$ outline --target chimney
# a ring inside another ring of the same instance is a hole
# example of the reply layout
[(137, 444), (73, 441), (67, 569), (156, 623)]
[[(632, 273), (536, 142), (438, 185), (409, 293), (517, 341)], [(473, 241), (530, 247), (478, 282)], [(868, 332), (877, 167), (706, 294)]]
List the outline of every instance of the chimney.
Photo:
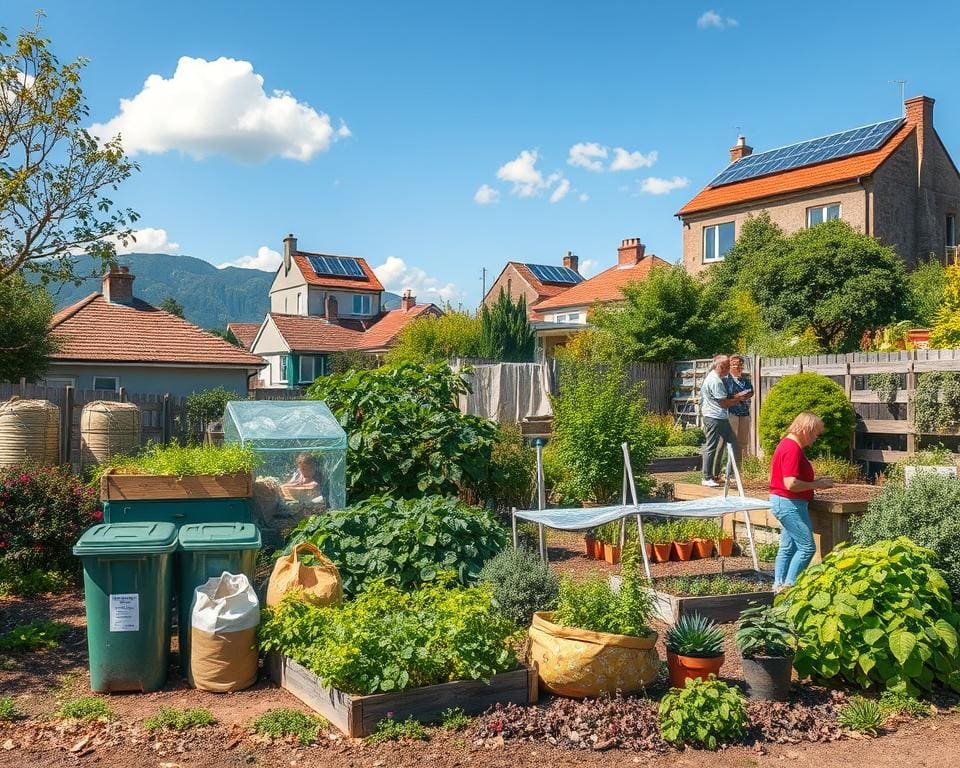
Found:
[(132, 287), (135, 276), (129, 273), (129, 267), (125, 266), (117, 267), (112, 265), (102, 278), (102, 293), (108, 302), (129, 305), (133, 303), (133, 292)]
[(729, 150), (730, 158), (730, 162), (732, 163), (736, 162), (742, 158), (751, 155), (753, 150), (752, 147), (748, 146), (743, 135), (739, 135), (737, 139), (736, 145)]
[(404, 312), (408, 312), (416, 306), (416, 298), (411, 293), (411, 289), (405, 289), (401, 299), (401, 308)]
[(922, 95), (908, 99), (904, 103), (906, 120), (910, 124), (916, 125), (922, 128), (928, 128), (933, 126), (933, 107), (936, 100)]
[(618, 265), (620, 269), (630, 268), (639, 263), (644, 258), (645, 247), (638, 238), (629, 238), (623, 240), (618, 250)]
[(283, 241), (283, 258), (284, 274), (286, 275), (289, 271), (291, 267), (292, 257), (297, 250), (297, 240), (291, 232)]
[(325, 316), (328, 323), (334, 324), (338, 324), (338, 303), (336, 297), (331, 294), (327, 294), (325, 301)]
[(578, 273), (578, 268), (579, 260), (578, 256), (569, 250), (563, 258), (562, 263), (564, 267), (572, 270)]

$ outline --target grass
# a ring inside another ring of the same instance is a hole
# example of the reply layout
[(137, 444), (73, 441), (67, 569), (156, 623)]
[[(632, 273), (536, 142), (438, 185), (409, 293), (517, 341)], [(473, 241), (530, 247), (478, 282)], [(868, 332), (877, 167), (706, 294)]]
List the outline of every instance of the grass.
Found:
[(461, 707), (445, 709), (441, 714), (441, 727), (445, 729), (454, 731), (462, 729), (470, 724), (471, 718), (465, 714)]
[(62, 703), (57, 713), (59, 717), (86, 720), (106, 719), (110, 720), (116, 717), (105, 699), (91, 696), (68, 699)]
[(209, 710), (205, 708), (181, 709), (162, 707), (157, 714), (144, 721), (144, 727), (148, 730), (167, 729), (179, 731), (211, 725), (216, 722)]
[(656, 579), (654, 585), (656, 590), (674, 595), (687, 597), (742, 594), (752, 592), (770, 590), (769, 582), (752, 580), (748, 578), (719, 574), (711, 576), (667, 576)]
[(30, 652), (57, 647), (65, 633), (70, 629), (70, 625), (61, 622), (46, 620), (36, 620), (26, 624), (18, 625), (0, 636), (0, 652)]
[(22, 716), (22, 712), (17, 708), (12, 697), (7, 696), (5, 697), (0, 697), (0, 722), (12, 721)]
[(316, 741), (321, 730), (330, 725), (322, 718), (307, 714), (299, 710), (284, 708), (277, 708), (266, 711), (253, 722), (253, 732), (278, 739), (290, 736), (295, 736), (301, 744), (309, 745)]
[(854, 695), (839, 711), (837, 718), (839, 724), (851, 730), (874, 736), (878, 734), (885, 718), (880, 705), (876, 700)]
[(412, 717), (402, 721), (394, 720), (391, 716), (378, 722), (374, 733), (367, 737), (367, 741), (371, 743), (379, 743), (389, 741), (411, 740), (418, 741), (426, 741), (429, 737), (427, 732), (423, 725)]

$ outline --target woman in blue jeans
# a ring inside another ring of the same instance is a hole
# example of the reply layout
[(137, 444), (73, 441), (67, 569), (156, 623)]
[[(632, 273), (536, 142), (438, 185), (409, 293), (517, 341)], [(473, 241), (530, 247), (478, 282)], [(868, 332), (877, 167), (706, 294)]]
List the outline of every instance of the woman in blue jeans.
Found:
[(815, 478), (814, 470), (803, 449), (814, 443), (824, 431), (824, 423), (815, 413), (803, 412), (793, 420), (786, 435), (777, 446), (771, 459), (770, 496), (773, 515), (781, 525), (780, 543), (775, 563), (774, 592), (793, 586), (800, 572), (807, 567), (816, 552), (808, 503), (813, 500), (815, 489), (833, 487), (830, 477)]

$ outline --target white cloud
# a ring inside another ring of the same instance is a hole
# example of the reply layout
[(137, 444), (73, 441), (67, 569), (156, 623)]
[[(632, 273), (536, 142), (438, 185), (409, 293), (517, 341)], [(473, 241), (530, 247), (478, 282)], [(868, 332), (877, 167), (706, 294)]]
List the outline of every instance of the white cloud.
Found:
[(499, 202), (500, 192), (494, 188), (486, 184), (484, 184), (479, 187), (474, 196), (474, 201), (480, 205), (484, 205), (495, 204)]
[(402, 258), (389, 256), (384, 263), (372, 269), (387, 290), (396, 293), (400, 293), (409, 288), (419, 301), (432, 300), (450, 301), (460, 297), (461, 293), (457, 286), (453, 283), (442, 284), (438, 279), (430, 276), (421, 268), (409, 267)]
[(703, 13), (697, 20), (697, 26), (702, 29), (716, 28), (721, 30), (738, 26), (739, 22), (735, 19), (730, 17), (723, 17), (715, 11), (711, 9)]
[(550, 203), (557, 203), (565, 197), (569, 191), (571, 186), (569, 180), (565, 178), (562, 178), (552, 193), (549, 199)]
[(499, 168), (497, 172), (497, 179), (513, 184), (511, 192), (521, 197), (531, 197), (541, 195), (544, 190), (549, 188), (562, 179), (562, 175), (555, 172), (545, 179), (540, 171), (536, 169), (536, 164), (539, 158), (539, 152), (535, 150), (524, 150), (513, 160), (508, 162)]
[(603, 172), (603, 164), (601, 160), (606, 159), (608, 155), (608, 148), (595, 142), (581, 143), (574, 144), (569, 150), (567, 163), (570, 165), (585, 168), (590, 171), (599, 172)]
[(167, 231), (161, 228), (147, 228), (133, 230), (133, 238), (128, 238), (127, 243), (123, 244), (116, 238), (110, 238), (114, 241), (117, 254), (148, 253), (180, 254), (180, 244), (170, 241)]
[(640, 191), (646, 193), (656, 195), (664, 195), (674, 190), (683, 188), (689, 185), (689, 179), (685, 177), (675, 176), (670, 179), (666, 179), (655, 177), (647, 177), (641, 182)]
[(626, 171), (635, 170), (642, 167), (650, 167), (655, 164), (658, 158), (658, 153), (655, 149), (645, 155), (639, 151), (631, 152), (621, 147), (616, 147), (614, 150), (614, 158), (610, 165), (609, 171)]
[(119, 113), (106, 123), (92, 125), (91, 132), (100, 137), (111, 137), (120, 133), (126, 153), (160, 153), (177, 150), (197, 159), (220, 153), (242, 162), (263, 162), (275, 156), (308, 162), (316, 153), (326, 151), (337, 138), (349, 136), (351, 131), (342, 120), (339, 129), (334, 129), (329, 116), (298, 100), (290, 92), (275, 90), (269, 95), (263, 90), (263, 77), (254, 72), (251, 62), (221, 57), (213, 61), (183, 56), (179, 59), (176, 70), (170, 79), (151, 73), (140, 92), (131, 99), (121, 99)]
[(581, 203), (585, 203), (585, 202), (589, 201), (590, 197), (587, 193), (581, 193), (578, 198)]
[(282, 255), (278, 252), (266, 246), (262, 246), (258, 248), (256, 255), (246, 255), (232, 261), (219, 264), (217, 268), (236, 267), (261, 270), (268, 272), (274, 272), (279, 268), (282, 262)]
[(585, 259), (580, 262), (578, 270), (583, 277), (588, 277), (592, 276), (598, 266), (598, 262), (593, 259)]

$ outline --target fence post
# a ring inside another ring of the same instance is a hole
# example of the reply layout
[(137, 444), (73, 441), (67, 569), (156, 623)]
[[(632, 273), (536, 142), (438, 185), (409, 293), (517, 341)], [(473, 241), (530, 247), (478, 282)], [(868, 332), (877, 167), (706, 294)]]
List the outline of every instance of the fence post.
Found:
[(914, 424), (914, 398), (917, 382), (917, 376), (915, 372), (915, 353), (911, 358), (909, 369), (906, 376), (907, 406), (907, 420), (910, 430), (907, 434), (906, 441), (907, 452), (912, 455), (915, 455), (917, 448), (917, 434)]
[(63, 410), (61, 416), (61, 463), (72, 464), (71, 457), (72, 440), (73, 412), (75, 396), (73, 386), (69, 385), (65, 387), (63, 403)]
[(162, 444), (165, 445), (170, 441), (171, 428), (170, 407), (170, 396), (168, 392), (162, 397), (161, 416)]
[(118, 391), (119, 402), (123, 403), (127, 402), (127, 396), (126, 391), (124, 387), (120, 387)]
[[(851, 354), (846, 354), (845, 359), (844, 388), (848, 401), (853, 409), (852, 401), (853, 383), (853, 376), (851, 372)], [(851, 436), (848, 452), (848, 460), (852, 462), (856, 445), (856, 422)]]

